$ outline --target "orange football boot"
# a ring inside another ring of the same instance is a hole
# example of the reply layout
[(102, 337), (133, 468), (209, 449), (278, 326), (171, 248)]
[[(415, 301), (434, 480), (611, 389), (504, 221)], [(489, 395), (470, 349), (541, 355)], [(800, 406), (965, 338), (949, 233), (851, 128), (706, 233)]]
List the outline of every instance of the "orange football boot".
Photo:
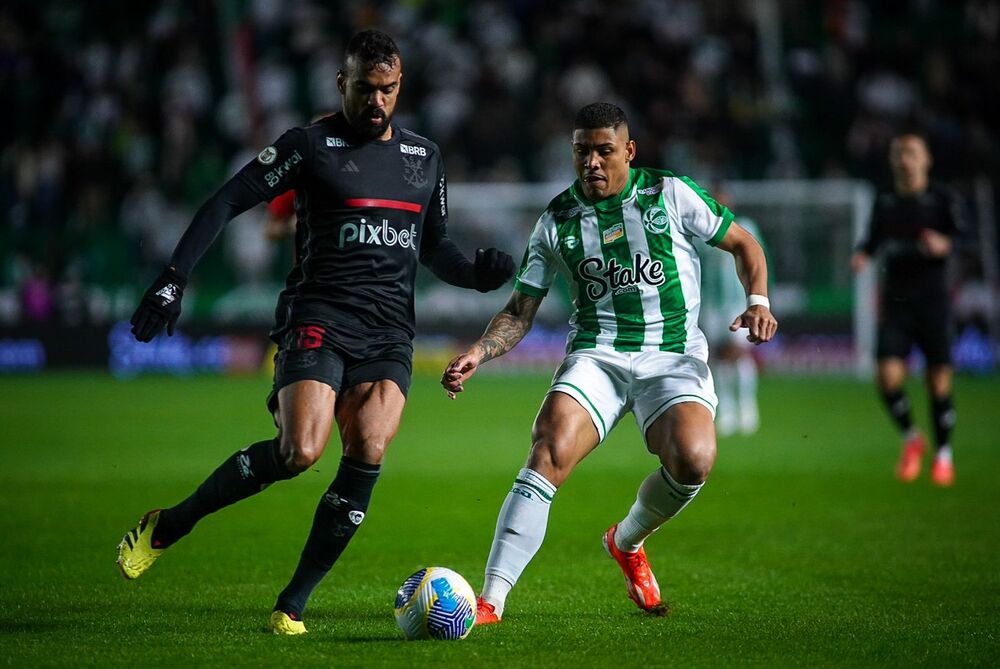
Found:
[(926, 446), (923, 434), (917, 433), (913, 437), (904, 442), (900, 458), (896, 468), (896, 474), (897, 478), (904, 482), (912, 482), (918, 477), (921, 469), (922, 459)]
[(616, 561), (623, 572), (629, 597), (643, 610), (655, 615), (666, 615), (669, 611), (669, 607), (662, 602), (659, 586), (652, 572), (646, 556), (645, 551), (642, 547), (634, 553), (624, 552), (616, 547), (614, 540), (617, 524), (610, 527), (603, 536), (602, 541), (606, 552)]
[(477, 597), (477, 608), (475, 625), (495, 624), (500, 622), (501, 618), (497, 614), (494, 605), (487, 602), (481, 597)]

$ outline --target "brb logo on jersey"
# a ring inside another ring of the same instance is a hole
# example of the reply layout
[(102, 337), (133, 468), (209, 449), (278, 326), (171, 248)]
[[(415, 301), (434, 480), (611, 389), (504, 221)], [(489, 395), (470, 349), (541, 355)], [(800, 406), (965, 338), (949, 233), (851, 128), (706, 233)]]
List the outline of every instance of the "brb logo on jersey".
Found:
[(653, 286), (662, 285), (665, 281), (662, 261), (649, 259), (636, 252), (633, 259), (633, 267), (621, 266), (614, 257), (605, 264), (604, 258), (586, 258), (578, 264), (578, 274), (587, 281), (586, 289), (588, 297), (595, 302), (609, 293), (616, 295), (637, 292), (641, 283)]
[(412, 145), (404, 144), (400, 144), (400, 149), (401, 153), (423, 157), (426, 157), (427, 151), (425, 147), (421, 146)]
[(348, 243), (353, 242), (374, 246), (397, 246), (416, 250), (416, 230), (414, 225), (410, 226), (409, 230), (402, 230), (398, 231), (390, 226), (388, 219), (382, 219), (380, 225), (368, 223), (367, 219), (361, 218), (359, 223), (347, 223), (341, 227), (339, 237), (339, 248), (345, 248)]

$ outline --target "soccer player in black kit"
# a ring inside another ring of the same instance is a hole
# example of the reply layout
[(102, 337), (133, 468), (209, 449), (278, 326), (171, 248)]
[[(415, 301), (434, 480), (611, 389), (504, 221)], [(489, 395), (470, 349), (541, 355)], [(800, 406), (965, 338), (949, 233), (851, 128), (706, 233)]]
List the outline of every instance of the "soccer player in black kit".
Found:
[(298, 266), (299, 282), (280, 297), (276, 336), (281, 339), (269, 404), (278, 427), (277, 437), (254, 443), (228, 457), (189, 498), (172, 507), (148, 512), (120, 543), (118, 565), (127, 579), (137, 578), (169, 547), (189, 532), (205, 516), (304, 471), (322, 456), (335, 419), (343, 447), (338, 473), (318, 504), (313, 524), (293, 577), (278, 597), (268, 625), (275, 634), (304, 634), (302, 615), (309, 595), (337, 560), (365, 516), (386, 448), (398, 429), (411, 374), (414, 277), (418, 260), (447, 283), (484, 292), (501, 287), (513, 274), (513, 259), (497, 249), (479, 250), (471, 263), (447, 236), (446, 178), (439, 149), (433, 142), (391, 123), (402, 78), (400, 52), (389, 35), (369, 29), (351, 38), (337, 83), (343, 99), (342, 110), (309, 126), (289, 130), (262, 151), (201, 207), (178, 244), (168, 267), (145, 294), (132, 319), (134, 336), (148, 342), (166, 326), (170, 335), (179, 315), (183, 289), (196, 263), (227, 221), (253, 206), (294, 188), (303, 255)]
[(903, 447), (896, 471), (897, 478), (905, 482), (914, 481), (919, 475), (926, 446), (924, 438), (913, 424), (909, 404), (903, 388), (907, 373), (906, 359), (915, 343), (926, 357), (926, 383), (930, 397), (936, 448), (932, 469), (932, 482), (941, 486), (950, 486), (955, 478), (950, 439), (955, 420), (952, 393), (950, 309), (946, 283), (946, 261), (952, 250), (953, 240), (960, 232), (960, 217), (957, 197), (944, 187), (929, 181), (931, 156), (925, 140), (920, 135), (905, 133), (895, 137), (890, 144), (890, 162), (894, 179), (894, 191), (880, 194), (875, 204), (867, 237), (852, 258), (852, 269), (859, 272), (876, 253), (883, 257), (884, 273), (881, 280), (876, 382), (889, 413), (903, 435)]

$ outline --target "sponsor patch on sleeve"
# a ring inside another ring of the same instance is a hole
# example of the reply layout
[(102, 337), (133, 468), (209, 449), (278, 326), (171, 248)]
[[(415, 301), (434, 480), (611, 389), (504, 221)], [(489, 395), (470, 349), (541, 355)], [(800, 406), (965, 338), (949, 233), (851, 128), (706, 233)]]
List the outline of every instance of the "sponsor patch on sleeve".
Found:
[(257, 157), (258, 162), (263, 165), (270, 165), (277, 159), (277, 151), (274, 146), (268, 146), (259, 153)]

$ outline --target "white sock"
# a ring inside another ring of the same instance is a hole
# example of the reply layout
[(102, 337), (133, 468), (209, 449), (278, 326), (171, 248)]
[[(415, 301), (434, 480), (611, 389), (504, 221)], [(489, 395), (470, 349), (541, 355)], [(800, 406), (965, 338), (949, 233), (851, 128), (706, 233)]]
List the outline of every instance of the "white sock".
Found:
[(736, 391), (736, 369), (734, 363), (721, 361), (712, 368), (718, 400), (717, 417), (716, 422), (719, 433), (723, 436), (728, 436), (736, 432), (738, 425), (738, 408)]
[(935, 458), (948, 463), (951, 464), (953, 458), (952, 449), (949, 444), (945, 444), (938, 448), (935, 454)]
[(738, 382), (738, 389), (740, 413), (740, 429), (745, 434), (751, 434), (756, 432), (759, 426), (759, 412), (757, 402), (757, 381), (758, 377), (756, 363), (748, 356), (742, 356), (735, 365)]
[(619, 523), (615, 532), (615, 543), (619, 550), (630, 552), (638, 551), (645, 539), (671, 518), (677, 515), (697, 494), (704, 484), (688, 485), (677, 483), (663, 466), (646, 478), (640, 486), (636, 501), (625, 518)]
[(502, 616), (506, 598), (523, 571), (540, 547), (544, 538), (552, 498), (557, 488), (541, 475), (530, 469), (522, 468), (519, 473), (500, 511), (486, 569), (484, 588), (481, 597), (494, 606), (498, 616)]

